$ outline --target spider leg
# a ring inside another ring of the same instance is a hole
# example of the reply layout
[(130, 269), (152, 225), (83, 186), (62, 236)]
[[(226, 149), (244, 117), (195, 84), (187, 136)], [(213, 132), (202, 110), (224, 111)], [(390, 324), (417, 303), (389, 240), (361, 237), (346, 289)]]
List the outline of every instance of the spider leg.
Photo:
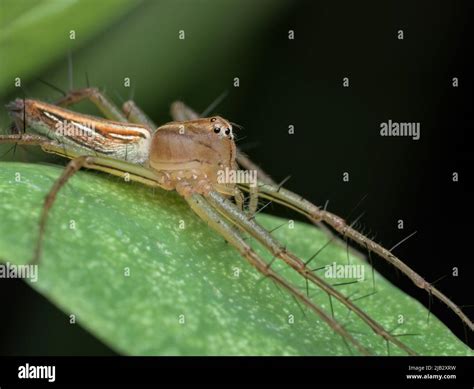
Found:
[(56, 196), (59, 191), (66, 183), (80, 168), (84, 166), (87, 157), (78, 157), (71, 160), (64, 169), (60, 177), (56, 181), (44, 200), (43, 207), (41, 213), (39, 225), (39, 232), (31, 264), (38, 264), (40, 260), (42, 249), (44, 233), (45, 233), (46, 222), (48, 214), (56, 198)]
[(133, 100), (128, 100), (122, 105), (122, 109), (126, 116), (127, 120), (133, 123), (146, 125), (148, 127), (154, 130), (157, 128), (156, 124), (143, 112)]
[(55, 103), (56, 105), (66, 107), (77, 103), (83, 100), (89, 100), (98, 108), (107, 119), (123, 122), (127, 121), (126, 117), (116, 105), (97, 88), (84, 88), (75, 90), (69, 91), (67, 95), (62, 98)]
[[(154, 187), (163, 187), (159, 182), (161, 177), (157, 176), (153, 177), (153, 173), (142, 167), (135, 165), (128, 166), (122, 161), (118, 161), (102, 157), (88, 156), (80, 156), (72, 159), (67, 165), (60, 176), (55, 182), (53, 186), (45, 198), (40, 219), (39, 228), (39, 232), (32, 263), (38, 263), (40, 259), (48, 214), (56, 198), (57, 194), (60, 190), (69, 180), (76, 173), (82, 168), (86, 168), (106, 172), (118, 176), (124, 177), (124, 174), (128, 174), (128, 180), (137, 182)], [(62, 151), (61, 147), (59, 150), (54, 146), (43, 146), (43, 150), (53, 152)], [(130, 175), (130, 170), (134, 171)]]
[(233, 196), (235, 200), (236, 204), (240, 211), (243, 211), (244, 203), (244, 197), (242, 192), (236, 187), (235, 186)]
[[(423, 279), (420, 275), (402, 261), (391, 252), (359, 232), (346, 223), (343, 219), (332, 213), (320, 208), (292, 192), (283, 188), (263, 184), (259, 186), (259, 192), (260, 196), (271, 200), (281, 204), (294, 210), (316, 222), (323, 222), (329, 225), (342, 236), (348, 238), (382, 258), (406, 275), (418, 287), (425, 290), (432, 295), (445, 304), (472, 330), (474, 330), (474, 324), (460, 308), (450, 299), (431, 284)], [(245, 189), (242, 185), (241, 188)]]
[(27, 145), (38, 146), (49, 143), (52, 144), (54, 142), (47, 138), (39, 135), (26, 134), (22, 133), (19, 134), (0, 135), (0, 144), (6, 144), (13, 143), (21, 145)]
[(138, 106), (133, 100), (126, 101), (122, 106), (122, 111), (106, 96), (96, 88), (85, 88), (71, 91), (64, 97), (55, 103), (60, 106), (67, 106), (75, 104), (86, 99), (92, 102), (102, 113), (107, 119), (123, 122), (128, 122), (146, 125), (148, 127), (153, 130), (156, 130), (156, 125)]
[[(95, 170), (97, 170), (115, 175), (131, 181), (139, 182), (148, 186), (161, 187), (164, 189), (169, 190), (170, 188), (166, 186), (167, 177), (159, 172), (151, 170), (140, 165), (121, 160), (95, 155), (86, 155), (93, 159), (89, 159), (85, 167)], [(84, 151), (73, 149), (65, 149), (62, 145), (52, 142), (53, 143), (42, 144), (42, 149), (46, 152), (55, 154), (70, 159), (84, 156)]]
[(193, 110), (182, 102), (180, 101), (176, 101), (171, 104), (170, 111), (170, 113), (174, 121), (181, 121), (194, 120), (199, 118), (200, 116)]
[(71, 159), (45, 198), (40, 218), (38, 238), (33, 256), (32, 263), (39, 263), (41, 255), (43, 242), (48, 214), (55, 201), (57, 194), (73, 175), (83, 167), (108, 173), (117, 176), (124, 177), (128, 180), (138, 182), (148, 186), (170, 189), (166, 184), (166, 177), (139, 165), (128, 163), (124, 161), (99, 156), (81, 155), (77, 155), (80, 151), (72, 149), (68, 150), (61, 145), (42, 136), (26, 134), (14, 134), (12, 135), (0, 135), (0, 144), (5, 143), (16, 143), (26, 145), (35, 145), (40, 146), (46, 152), (53, 153)]
[(403, 343), (389, 333), (377, 322), (368, 315), (345, 296), (311, 271), (302, 260), (282, 246), (270, 233), (252, 219), (247, 218), (246, 215), (239, 211), (234, 204), (213, 190), (207, 196), (209, 203), (214, 207), (222, 214), (234, 223), (241, 229), (247, 232), (270, 251), (272, 255), (284, 261), (302, 276), (338, 300), (357, 315), (378, 335), (396, 345), (409, 354), (413, 355), (417, 354)]
[(363, 346), (345, 330), (345, 328), (315, 304), (296, 288), (272, 270), (270, 266), (251, 248), (233, 228), (206, 200), (206, 198), (198, 194), (194, 194), (184, 198), (188, 203), (195, 213), (202, 219), (212, 228), (225, 238), (229, 243), (235, 247), (244, 258), (263, 275), (271, 279), (288, 291), (312, 310), (336, 332), (344, 339), (351, 343), (363, 354), (367, 355), (371, 352)]
[(254, 216), (257, 210), (259, 197), (258, 196), (258, 190), (257, 186), (250, 186), (249, 195), (248, 214), (251, 218), (252, 217)]

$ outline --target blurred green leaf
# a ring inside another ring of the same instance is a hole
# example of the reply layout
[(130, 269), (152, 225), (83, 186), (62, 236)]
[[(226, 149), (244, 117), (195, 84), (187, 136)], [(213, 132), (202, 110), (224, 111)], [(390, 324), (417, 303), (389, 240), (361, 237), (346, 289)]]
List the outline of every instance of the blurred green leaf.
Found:
[[(136, 0), (107, 0), (103, 1), (87, 0), (0, 0), (0, 52), (1, 56), (0, 71), (0, 89), (3, 95), (14, 88), (14, 79), (19, 76), (22, 80), (22, 86), (33, 75), (37, 74), (54, 61), (64, 57), (64, 53), (71, 49), (79, 47), (98, 32), (106, 27), (140, 2)], [(75, 31), (75, 40), (70, 39), (70, 30)]]
[[(262, 41), (262, 34), (269, 22), (288, 8), (289, 2), (285, 0), (264, 0), (257, 2), (250, 0), (207, 1), (157, 0), (140, 1), (134, 0), (106, 0), (99, 2), (92, 0), (64, 0), (48, 1), (20, 0), (18, 5), (9, 5), (15, 1), (0, 0), (5, 15), (0, 21), (0, 97), (16, 92), (13, 83), (14, 77), (22, 77), (24, 82), (39, 77), (64, 89), (69, 89), (67, 56), (70, 48), (73, 52), (73, 73), (74, 87), (85, 87), (87, 71), (91, 86), (106, 87), (115, 99), (117, 94), (126, 99), (134, 91), (144, 109), (161, 122), (166, 119), (154, 112), (158, 108), (167, 111), (172, 100), (184, 97), (182, 93), (198, 95), (201, 102), (196, 108), (202, 110), (226, 89), (232, 88), (233, 78), (237, 76), (243, 77), (254, 57), (242, 54), (241, 47), (252, 47), (258, 54), (258, 48)], [(29, 96), (53, 98), (57, 93), (40, 83), (28, 83), (26, 92)], [(70, 29), (75, 29), (77, 38), (74, 42), (68, 39)], [(124, 77), (131, 78), (131, 88), (124, 88)], [(182, 29), (185, 33), (185, 39), (180, 41), (178, 34)], [(132, 9), (125, 17), (118, 18)], [(31, 20), (28, 24), (21, 20)]]
[[(182, 199), (174, 193), (149, 188), (92, 172), (79, 172), (60, 193), (50, 214), (45, 241), (45, 248), (37, 282), (28, 283), (69, 315), (74, 314), (80, 324), (117, 351), (124, 354), (173, 355), (344, 355), (350, 354), (341, 339), (308, 310), (304, 315), (293, 299), (268, 280), (261, 281), (261, 275), (241, 258), (237, 252), (193, 214)], [(37, 233), (38, 219), (44, 197), (61, 171), (61, 167), (36, 164), (0, 163), (1, 220), (0, 227), (0, 259), (16, 264), (26, 263), (31, 257)], [(388, 329), (395, 329), (395, 334), (410, 333), (402, 339), (420, 354), (433, 355), (472, 355), (468, 348), (433, 316), (427, 321), (428, 312), (422, 305), (396, 288), (376, 273), (376, 294), (356, 301), (364, 310)], [(327, 241), (327, 236), (312, 226), (297, 222), (294, 229), (284, 226), (275, 231), (275, 235), (303, 258), (307, 258)], [(386, 354), (386, 344), (345, 308), (334, 300), (335, 317), (348, 326), (358, 340), (378, 354)], [(365, 281), (339, 287), (343, 293), (359, 297), (372, 293), (372, 273), (369, 265), (354, 256), (351, 263), (364, 265)], [(313, 264), (318, 267), (333, 263), (347, 263), (346, 248), (333, 245), (322, 251)], [(304, 288), (304, 282), (283, 264), (275, 263), (274, 268), (295, 284)], [(329, 313), (330, 308), (327, 295), (311, 287), (311, 297)], [(283, 223), (281, 219), (265, 215), (258, 218), (268, 229)], [(396, 347), (391, 347), (391, 354), (402, 354)], [(294, 324), (289, 324), (289, 315), (294, 315)], [(257, 248), (268, 261), (272, 258)], [(403, 324), (398, 325), (399, 315), (403, 315)]]

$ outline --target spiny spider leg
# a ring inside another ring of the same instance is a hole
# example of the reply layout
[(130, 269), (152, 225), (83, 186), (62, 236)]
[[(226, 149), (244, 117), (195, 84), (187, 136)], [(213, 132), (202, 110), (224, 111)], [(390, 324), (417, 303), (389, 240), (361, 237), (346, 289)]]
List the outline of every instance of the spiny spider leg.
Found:
[(60, 106), (65, 107), (75, 104), (83, 100), (88, 100), (96, 106), (101, 111), (105, 118), (112, 120), (123, 122), (127, 122), (145, 125), (153, 131), (157, 128), (156, 124), (141, 110), (133, 100), (126, 101), (122, 106), (122, 113), (114, 102), (96, 88), (85, 88), (83, 89), (79, 89), (68, 92), (65, 96), (55, 103)]
[(143, 112), (133, 100), (129, 100), (123, 103), (122, 108), (123, 114), (114, 102), (96, 88), (85, 88), (71, 91), (63, 98), (56, 102), (57, 105), (64, 107), (75, 104), (85, 99), (89, 100), (92, 103), (101, 111), (105, 118), (122, 122), (127, 122), (145, 125), (153, 131), (157, 128), (156, 124)]
[(43, 207), (41, 213), (39, 225), (39, 231), (33, 256), (31, 263), (34, 264), (38, 264), (41, 256), (47, 218), (49, 212), (56, 198), (56, 196), (59, 191), (74, 174), (84, 166), (88, 157), (82, 156), (71, 160), (66, 166), (60, 176), (55, 182), (53, 186), (48, 193), (44, 200)]
[(249, 263), (265, 276), (273, 280), (288, 291), (312, 310), (337, 333), (356, 347), (363, 355), (369, 355), (372, 353), (363, 346), (345, 330), (343, 326), (330, 316), (325, 313), (321, 308), (316, 305), (305, 295), (272, 270), (270, 266), (260, 257), (257, 254), (227, 222), (206, 200), (203, 196), (195, 194), (185, 198), (189, 205), (200, 218), (207, 222), (208, 225), (219, 233), (245, 257)]
[(8, 144), (12, 143), (22, 145), (34, 145), (32, 146), (41, 145), (47, 143), (52, 143), (54, 142), (45, 137), (38, 135), (20, 133), (18, 134), (0, 135), (0, 144)]
[(215, 191), (211, 191), (207, 198), (210, 204), (218, 210), (222, 214), (234, 223), (241, 229), (247, 232), (269, 250), (274, 257), (280, 258), (306, 279), (313, 283), (330, 295), (334, 297), (360, 317), (376, 334), (396, 345), (412, 356), (417, 354), (403, 343), (389, 333), (378, 323), (346, 297), (321, 278), (312, 272), (300, 258), (290, 252), (285, 248), (266, 230), (252, 219), (247, 217), (238, 210), (233, 203)]
[(133, 123), (145, 125), (154, 130), (157, 128), (156, 124), (141, 110), (133, 100), (128, 100), (122, 105), (122, 109), (126, 116), (128, 121)]
[(90, 100), (102, 113), (108, 119), (122, 122), (126, 122), (128, 120), (125, 116), (115, 104), (101, 92), (96, 88), (84, 88), (82, 89), (72, 90), (68, 92), (68, 94), (56, 102), (56, 105), (64, 107), (75, 104), (85, 99)]
[(257, 186), (250, 186), (249, 204), (248, 207), (248, 215), (252, 217), (254, 216), (257, 211), (259, 198), (258, 195), (258, 190)]
[[(411, 279), (416, 286), (427, 291), (431, 297), (432, 294), (445, 304), (472, 330), (474, 330), (474, 324), (460, 308), (450, 299), (431, 284), (426, 281), (417, 273), (388, 250), (359, 232), (346, 223), (343, 219), (336, 215), (320, 208), (292, 192), (282, 188), (262, 183), (259, 186), (259, 196), (281, 204), (294, 210), (306, 216), (316, 222), (325, 222), (344, 237), (349, 238), (361, 246), (376, 254), (391, 264)], [(248, 185), (239, 185), (240, 188), (249, 191)]]

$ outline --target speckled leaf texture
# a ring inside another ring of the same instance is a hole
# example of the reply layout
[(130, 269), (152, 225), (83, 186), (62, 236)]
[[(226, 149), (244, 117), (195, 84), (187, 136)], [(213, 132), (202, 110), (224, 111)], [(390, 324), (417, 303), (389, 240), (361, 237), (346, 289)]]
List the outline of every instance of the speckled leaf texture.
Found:
[[(119, 353), (131, 355), (351, 355), (345, 343), (310, 311), (299, 306), (292, 297), (264, 278), (216, 233), (194, 214), (177, 194), (149, 188), (101, 173), (81, 171), (59, 193), (48, 222), (43, 256), (37, 283), (29, 282), (31, 286), (68, 314), (76, 315), (78, 323)], [(21, 264), (31, 260), (43, 198), (62, 170), (59, 166), (5, 162), (0, 164), (0, 257), (3, 262)], [(413, 334), (400, 338), (419, 353), (425, 355), (472, 355), (471, 351), (432, 315), (427, 323), (428, 312), (422, 305), (385, 280), (382, 276), (375, 274), (376, 294), (356, 301), (366, 312), (396, 334)], [(297, 222), (292, 230), (288, 223), (273, 234), (300, 256), (307, 259), (327, 241), (327, 237), (313, 226)], [(333, 301), (335, 315), (359, 341), (379, 355), (387, 355), (386, 343), (339, 303)], [(372, 270), (366, 262), (353, 256), (350, 263), (365, 265), (365, 280), (337, 288), (354, 299), (372, 293)], [(315, 261), (315, 268), (334, 263), (348, 263), (345, 247), (333, 245), (322, 251)], [(298, 287), (304, 288), (305, 282), (283, 264), (275, 262), (274, 268)], [(330, 313), (329, 297), (312, 286), (309, 292), (313, 300)], [(284, 220), (263, 214), (257, 219), (269, 229), (282, 224)], [(390, 355), (404, 355), (394, 346), (390, 346)], [(258, 245), (254, 244), (267, 260), (272, 259)], [(403, 325), (398, 325), (399, 315), (403, 315)]]

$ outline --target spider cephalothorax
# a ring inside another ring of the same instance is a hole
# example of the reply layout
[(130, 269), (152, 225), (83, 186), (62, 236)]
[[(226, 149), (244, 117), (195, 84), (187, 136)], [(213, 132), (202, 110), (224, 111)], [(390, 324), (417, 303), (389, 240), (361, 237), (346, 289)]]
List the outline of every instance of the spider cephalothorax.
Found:
[(165, 174), (169, 177), (171, 189), (179, 189), (185, 186), (190, 190), (201, 192), (213, 188), (229, 193), (231, 184), (225, 185), (226, 189), (218, 181), (218, 172), (226, 169), (237, 170), (236, 157), (236, 148), (233, 137), (232, 126), (228, 121), (220, 117), (216, 117), (168, 123), (160, 127), (154, 132), (150, 150), (148, 166), (152, 169)]

